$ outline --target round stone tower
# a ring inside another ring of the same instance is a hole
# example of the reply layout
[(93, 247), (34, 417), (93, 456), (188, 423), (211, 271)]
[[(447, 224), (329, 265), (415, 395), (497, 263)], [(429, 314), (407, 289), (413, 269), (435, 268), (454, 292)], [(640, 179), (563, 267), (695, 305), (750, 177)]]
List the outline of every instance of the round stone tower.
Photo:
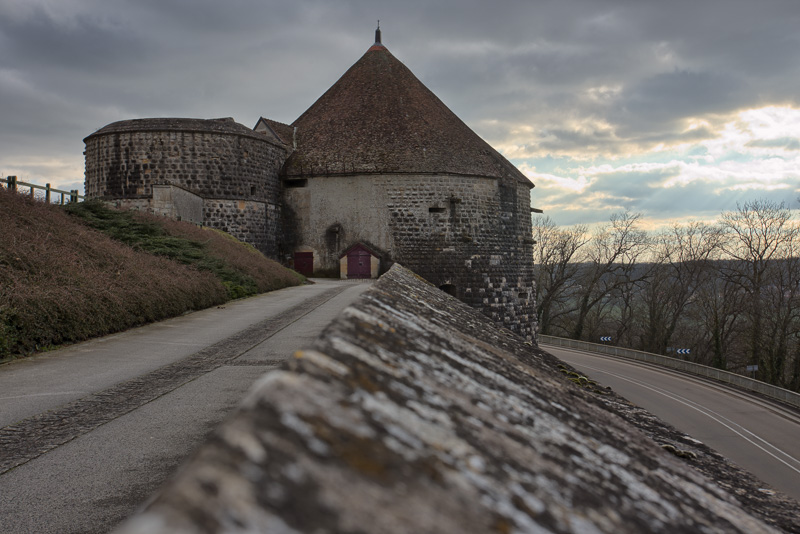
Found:
[(280, 218), (280, 192), (279, 171), (287, 155), (286, 147), (276, 140), (228, 119), (151, 118), (120, 121), (108, 125), (85, 138), (85, 189), (87, 197), (113, 201), (119, 205), (174, 217), (221, 229), (253, 245), (267, 255), (276, 256)]
[(535, 329), (530, 192), (533, 185), (521, 172), (469, 128), (387, 50), (376, 33), (376, 42), (324, 95), (283, 132), (294, 148), (282, 171), (287, 227), (294, 229), (287, 242), (296, 264), (316, 273), (346, 272), (342, 257), (349, 250), (368, 250), (379, 258), (382, 271), (396, 261), (465, 302), (477, 308), (523, 336), (532, 337)]

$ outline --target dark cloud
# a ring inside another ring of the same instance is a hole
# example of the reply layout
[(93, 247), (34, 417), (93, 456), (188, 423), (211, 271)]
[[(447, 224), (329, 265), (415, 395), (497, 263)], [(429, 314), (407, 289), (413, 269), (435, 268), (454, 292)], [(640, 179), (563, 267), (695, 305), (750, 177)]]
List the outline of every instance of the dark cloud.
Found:
[[(714, 126), (739, 108), (798, 102), (800, 10), (795, 0), (673, 0), (667, 3), (624, 0), (504, 0), (380, 1), (354, 0), (237, 0), (229, 3), (216, 0), (0, 0), (0, 168), (19, 168), (22, 161), (57, 159), (73, 162), (59, 168), (81, 168), (82, 138), (108, 123), (122, 119), (154, 116), (231, 117), (251, 127), (260, 115), (291, 123), (368, 49), (377, 18), (381, 20), (385, 45), (455, 112), (490, 142), (520, 145), (540, 156), (595, 158), (646, 147), (714, 138)], [(648, 194), (648, 184), (659, 177), (610, 175), (598, 181), (592, 197), (582, 203), (580, 194), (555, 199), (566, 209), (631, 205)], [(799, 149), (795, 139), (763, 141), (765, 148)], [(686, 117), (706, 118), (710, 125), (686, 131)], [(24, 164), (31, 174), (45, 175), (53, 167)], [(671, 204), (652, 199), (652, 210)], [(534, 193), (544, 199), (549, 193), (538, 187)]]
[(626, 137), (655, 132), (669, 135), (673, 135), (684, 119), (711, 114), (722, 114), (730, 112), (752, 101), (746, 82), (737, 75), (708, 72), (693, 72), (682, 70), (666, 73), (660, 73), (645, 79), (625, 90), (617, 99), (618, 110), (611, 114), (612, 121), (619, 125), (620, 136)]
[(800, 150), (800, 139), (788, 137), (780, 137), (782, 138), (756, 140), (748, 142), (745, 146), (752, 148), (782, 148), (788, 150)]
[(607, 130), (590, 129), (578, 130), (557, 129), (543, 130), (541, 133), (544, 139), (538, 144), (539, 148), (549, 151), (559, 152), (561, 151), (590, 150), (595, 151), (599, 149), (607, 151), (613, 150), (613, 147), (618, 141), (611, 131)]
[(67, 20), (60, 20), (40, 6), (33, 5), (28, 13), (21, 18), (0, 17), (0, 34), (4, 46), (0, 50), (0, 61), (5, 67), (10, 65), (38, 72), (54, 71), (60, 74), (76, 75), (99, 71), (106, 75), (113, 75), (129, 69), (131, 64), (141, 60), (143, 47), (132, 30), (122, 23), (102, 17), (95, 17), (85, 13), (79, 13)]

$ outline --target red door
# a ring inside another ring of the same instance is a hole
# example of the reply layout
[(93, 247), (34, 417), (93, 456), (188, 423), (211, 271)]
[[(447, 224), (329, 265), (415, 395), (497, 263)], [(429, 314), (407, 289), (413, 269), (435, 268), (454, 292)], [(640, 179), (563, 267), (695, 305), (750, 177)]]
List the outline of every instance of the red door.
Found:
[(347, 254), (347, 274), (348, 278), (371, 278), (371, 256), (369, 252), (361, 248), (355, 248)]
[(294, 269), (299, 273), (305, 276), (312, 276), (313, 272), (313, 252), (294, 252)]

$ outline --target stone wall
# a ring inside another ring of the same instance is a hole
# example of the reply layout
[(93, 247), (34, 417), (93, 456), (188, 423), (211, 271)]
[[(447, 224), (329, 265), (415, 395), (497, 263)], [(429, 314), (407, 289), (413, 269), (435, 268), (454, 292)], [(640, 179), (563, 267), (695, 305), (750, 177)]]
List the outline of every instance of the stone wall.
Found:
[(532, 337), (535, 331), (534, 294), (532, 266), (532, 250), (529, 188), (519, 183), (506, 183), (491, 179), (450, 176), (440, 177), (421, 184), (399, 180), (386, 183), (397, 260), (438, 287), (447, 286), (450, 293), (486, 314), (523, 337)]
[(439, 287), (446, 286), (453, 295), (485, 313), (520, 335), (533, 337), (535, 325), (530, 206), (530, 188), (518, 182), (501, 182), (497, 179), (449, 175), (390, 175), (373, 175), (311, 177), (287, 183), (304, 186), (285, 189), (286, 204), (297, 217), (290, 223), (295, 229), (297, 242), (314, 252), (315, 270), (338, 270), (339, 253), (360, 241), (381, 252), (384, 268), (397, 260)]
[(382, 254), (384, 261), (393, 258), (393, 237), (390, 231), (384, 182), (380, 177), (367, 175), (323, 177), (284, 181), (284, 200), (289, 212), (295, 215), (287, 225), (293, 227), (295, 246), (303, 246), (314, 253), (314, 263), (315, 271), (339, 272), (339, 255), (355, 243), (364, 243)]
[[(283, 532), (485, 533), (490, 532), (594, 533), (691, 532), (761, 533), (773, 531), (726, 492), (607, 409), (601, 401), (604, 390), (580, 387), (560, 372), (558, 361), (397, 265), (329, 327), (309, 349), (300, 351), (283, 367), (266, 375), (249, 395), (238, 413), (216, 432), (188, 466), (140, 514), (121, 527), (120, 534), (162, 533)], [(736, 487), (745, 495), (758, 487)]]
[(203, 224), (203, 198), (195, 194), (173, 185), (152, 185), (153, 193), (149, 208), (152, 213), (172, 218), (173, 219), (187, 221), (197, 224)]
[(203, 219), (205, 225), (224, 231), (243, 241), (252, 245), (269, 257), (277, 258), (277, 243), (279, 239), (280, 217), (280, 209), (279, 205), (256, 201), (217, 199), (206, 199), (203, 206)]
[[(139, 119), (110, 124), (86, 138), (85, 160), (86, 164), (85, 188), (87, 197), (134, 204), (137, 199), (152, 199), (155, 186), (174, 186), (204, 199), (203, 224), (223, 229), (255, 246), (273, 258), (277, 252), (280, 194), (279, 171), (287, 155), (285, 147), (273, 139), (229, 120), (167, 119)], [(148, 206), (149, 211), (171, 211), (162, 202), (157, 206)]]

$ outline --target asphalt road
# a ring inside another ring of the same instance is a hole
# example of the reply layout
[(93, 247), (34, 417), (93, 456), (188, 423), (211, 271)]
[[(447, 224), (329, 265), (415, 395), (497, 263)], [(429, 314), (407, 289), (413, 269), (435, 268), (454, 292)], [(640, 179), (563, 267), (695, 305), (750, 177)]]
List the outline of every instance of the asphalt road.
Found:
[(310, 343), (339, 312), (369, 287), (369, 283), (318, 280), (316, 284), (281, 290), (21, 360), (0, 366), (0, 533), (97, 533), (107, 532), (141, 505), (238, 404), (252, 383), (299, 349)]
[(654, 366), (596, 354), (551, 346), (542, 344), (543, 348), (595, 380), (610, 387), (633, 403), (646, 409), (678, 429), (703, 442), (779, 491), (800, 500), (800, 415), (797, 411), (729, 387)]

